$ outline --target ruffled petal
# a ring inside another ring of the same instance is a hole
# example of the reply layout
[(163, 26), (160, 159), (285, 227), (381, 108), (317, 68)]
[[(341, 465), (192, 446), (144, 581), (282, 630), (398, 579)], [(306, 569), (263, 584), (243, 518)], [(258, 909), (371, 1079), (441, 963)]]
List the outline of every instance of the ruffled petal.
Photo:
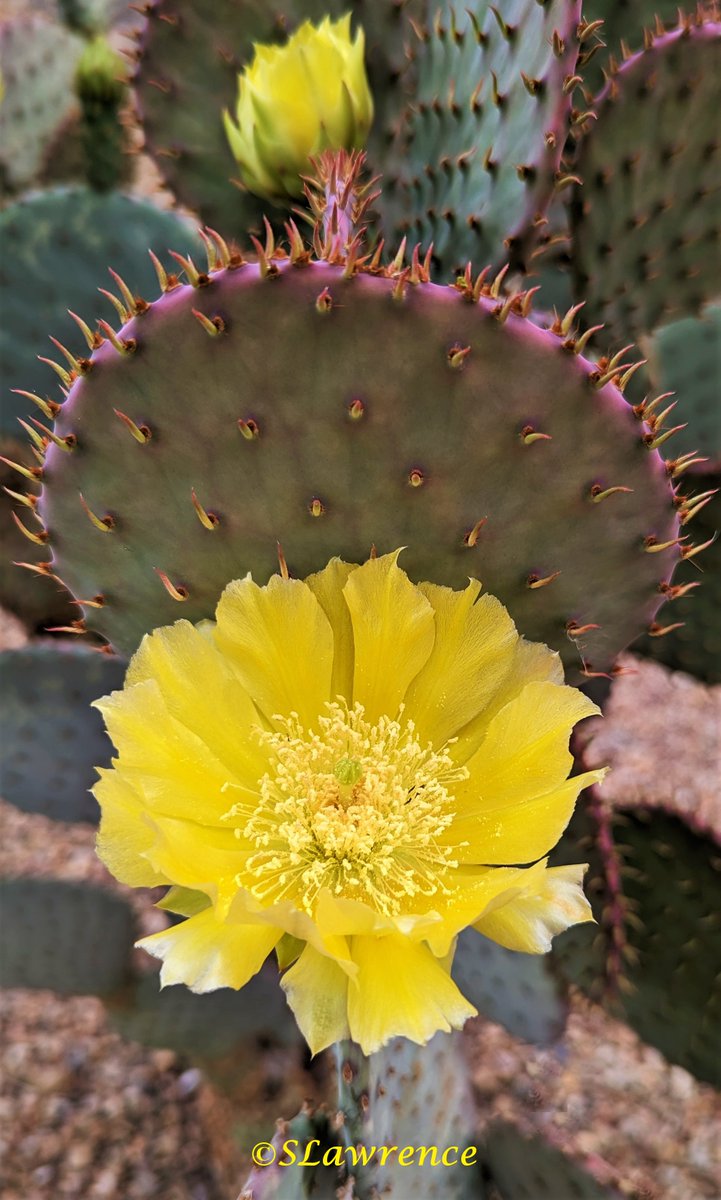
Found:
[(256, 974), (282, 935), (281, 931), (268, 926), (258, 925), (242, 925), (218, 920), (212, 909), (207, 909), (175, 926), (142, 939), (137, 944), (153, 956), (162, 960), (161, 986), (183, 983), (199, 994), (224, 987), (239, 989)]
[(191, 822), (164, 817), (156, 820), (156, 838), (146, 852), (147, 861), (165, 878), (180, 887), (203, 893), (214, 903), (218, 917), (225, 917), (238, 891), (236, 876), (244, 861), (243, 848), (231, 829), (199, 826)]
[(300, 580), (282, 578), (276, 574), (263, 589), (249, 577), (228, 584), (217, 607), (216, 639), (221, 652), (230, 658), (243, 685), (266, 718), (295, 712), (306, 727), (311, 726), (330, 698), (333, 661), (333, 636), (330, 625), (320, 604), (309, 587)]
[(373, 723), (383, 715), (395, 717), (411, 682), (429, 658), (435, 638), (433, 610), (428, 600), (397, 565), (398, 551), (366, 562), (350, 575), (344, 589), (344, 595), (351, 615), (355, 649), (353, 699), (364, 706), (366, 718)]
[(591, 909), (582, 889), (582, 881), (587, 866), (580, 864), (547, 869), (544, 862), (542, 873), (536, 870), (523, 872), (528, 877), (524, 887), (507, 901), (492, 909), (474, 925), (477, 930), (494, 941), (511, 950), (541, 954), (550, 951), (553, 937), (575, 924), (593, 921)]
[(347, 1010), (348, 976), (333, 959), (322, 954), (308, 944), (295, 963), (281, 978), (281, 982), (300, 1029), (314, 1055), (333, 1043), (349, 1037), (349, 1030)]
[(358, 967), (357, 979), (350, 981), (348, 991), (348, 1014), (351, 1037), (358, 1042), (365, 1054), (373, 1053), (394, 1036), (403, 1036), (423, 1045), (439, 1030), (448, 1031), (452, 1028), (461, 1028), (467, 1019), (476, 1014), (476, 1009), (464, 998), (447, 972), (426, 946), (397, 935), (383, 937), (357, 937), (352, 940), (352, 955)]
[(334, 650), (330, 696), (333, 700), (338, 696), (344, 697), (350, 706), (352, 702), (354, 652), (353, 630), (350, 613), (343, 592), (350, 574), (358, 569), (357, 565), (344, 562), (338, 558), (333, 558), (323, 570), (308, 577), (305, 582), (316, 597), (332, 629)]
[(508, 672), (514, 645), (518, 639), (515, 626), (505, 608), (492, 596), (479, 596), (481, 584), (472, 580), (464, 592), (425, 583), (419, 586), (432, 607), (435, 618), (436, 636), (430, 657), (409, 687), (406, 697), (406, 716), (414, 721), (420, 742), (440, 746), (453, 737), (486, 707), (490, 698), (499, 688)]
[(101, 807), (101, 821), (96, 844), (97, 853), (108, 869), (119, 881), (133, 887), (152, 887), (170, 882), (169, 878), (148, 862), (147, 853), (157, 839), (157, 830), (144, 808), (138, 795), (120, 772), (103, 769), (93, 791)]
[(155, 681), (169, 714), (202, 740), (218, 761), (227, 767), (233, 778), (253, 788), (267, 768), (267, 756), (253, 730), (258, 724), (258, 712), (229, 662), (219, 651), (213, 636), (213, 624), (206, 621), (200, 629), (187, 621), (178, 621), (172, 626), (161, 628), (146, 636), (130, 663), (126, 679), (126, 688), (151, 680)]

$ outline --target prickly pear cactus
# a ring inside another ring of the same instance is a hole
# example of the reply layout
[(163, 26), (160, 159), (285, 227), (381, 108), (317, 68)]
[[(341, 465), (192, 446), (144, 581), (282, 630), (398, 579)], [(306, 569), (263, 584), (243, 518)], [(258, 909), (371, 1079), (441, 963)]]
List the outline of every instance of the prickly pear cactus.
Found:
[(33, 183), (40, 172), (46, 150), (53, 137), (77, 105), (72, 89), (75, 67), (83, 48), (83, 40), (58, 24), (39, 16), (28, 16), (0, 24), (0, 66), (5, 92), (0, 111), (0, 195), (11, 194)]
[(538, 1136), (525, 1136), (511, 1124), (499, 1121), (492, 1124), (486, 1132), (484, 1143), (484, 1157), (492, 1179), (504, 1200), (620, 1200), (625, 1193), (602, 1184), (586, 1169)]
[(100, 196), (87, 188), (69, 187), (31, 195), (7, 207), (0, 215), (0, 305), (4, 314), (0, 337), (0, 373), (3, 379), (2, 430), (15, 437), (20, 433), (16, 418), (43, 417), (43, 410), (13, 388), (45, 396), (54, 376), (44, 359), (53, 349), (49, 334), (64, 343), (77, 342), (78, 328), (68, 310), (82, 315), (92, 326), (99, 317), (108, 319), (116, 313), (110, 301), (97, 290), (114, 286), (108, 267), (122, 274), (133, 288), (141, 292), (154, 283), (155, 275), (148, 253), (148, 247), (168, 263), (167, 247), (177, 247), (181, 253), (196, 253), (201, 243), (193, 228), (174, 213), (161, 211), (151, 204), (114, 193)]
[(90, 791), (96, 779), (96, 767), (108, 764), (113, 750), (98, 714), (89, 707), (95, 699), (122, 686), (125, 664), (87, 647), (57, 642), (38, 643), (0, 654), (0, 723), (4, 731), (0, 746), (0, 763), (3, 798), (25, 811), (39, 813), (60, 821), (97, 823), (100, 810)]
[(717, 82), (721, 68), (721, 23), (684, 15), (671, 33), (648, 34), (645, 48), (611, 70), (609, 81), (593, 105), (597, 119), (588, 123), (577, 150), (574, 172), (582, 181), (571, 201), (572, 259), (577, 299), (585, 302), (584, 318), (589, 324), (606, 323), (606, 338), (616, 347), (665, 323), (696, 312), (717, 293), (721, 267), (720, 209), (721, 169), (716, 135)]
[[(404, 564), (411, 576), (458, 586), (474, 574), (505, 603), (526, 635), (557, 648), (573, 671), (600, 669), (654, 617), (679, 552), (668, 473), (654, 447), (657, 433), (627, 406), (620, 391), (630, 370), (620, 359), (599, 366), (586, 360), (572, 334), (572, 316), (546, 332), (527, 319), (528, 296), (500, 298), (497, 285), (466, 277), (455, 290), (428, 284), (421, 262), (404, 268), (399, 260), (386, 271), (358, 270), (351, 256), (344, 266), (312, 261), (295, 234), (290, 259), (262, 250), (259, 264), (246, 264), (216, 246), (207, 272), (187, 263), (192, 285), (169, 280), (160, 301), (122, 301), (130, 318), (118, 335), (105, 325), (106, 342), (89, 356), (68, 363), (69, 398), (44, 434), (48, 441), (41, 512), (50, 540), (52, 568), (84, 602), (88, 623), (122, 651), (133, 650), (146, 630), (183, 616), (193, 620), (211, 616), (227, 581), (248, 569), (261, 582), (275, 570), (278, 540), (294, 574), (310, 573), (334, 554), (359, 562), (373, 543), (382, 551), (406, 544)], [(213, 405), (203, 403), (212, 380)]]
[(561, 157), (572, 118), (573, 95), (579, 56), (584, 59), (580, 0), (514, 0), (497, 8), (483, 0), (470, 4), (456, 3), (434, 10), (429, 5), (427, 23), (418, 26), (414, 86), (389, 163), (381, 207), (386, 232), (433, 244), (435, 260), (444, 279), (463, 268), (467, 260), (503, 262), (510, 253), (513, 260), (523, 263), (538, 238), (550, 200), (569, 181), (561, 167)]
[[(220, 117), (224, 108), (233, 108), (237, 93), (237, 72), (251, 59), (253, 43), (281, 42), (304, 20), (318, 21), (327, 15), (338, 17), (350, 8), (340, 0), (278, 0), (238, 5), (231, 0), (198, 0), (191, 5), (172, 0), (155, 0), (148, 8), (146, 26), (139, 39), (135, 87), (146, 146), (176, 197), (225, 235), (244, 238), (262, 228), (263, 205), (257, 198), (237, 187), (238, 167), (230, 151)], [(363, 26), (366, 36), (368, 70), (376, 108), (375, 131), (370, 141), (380, 159), (389, 140), (399, 106), (398, 91), (404, 60), (404, 45), (410, 32), (409, 18), (421, 8), (420, 0), (361, 0), (351, 6), (355, 22)]]
[(107, 994), (123, 986), (130, 977), (130, 955), (134, 932), (133, 912), (125, 901), (101, 889), (87, 885), (35, 878), (15, 878), (0, 881), (0, 895), (3, 917), (0, 927), (0, 982), (3, 987), (51, 989), (62, 994)]

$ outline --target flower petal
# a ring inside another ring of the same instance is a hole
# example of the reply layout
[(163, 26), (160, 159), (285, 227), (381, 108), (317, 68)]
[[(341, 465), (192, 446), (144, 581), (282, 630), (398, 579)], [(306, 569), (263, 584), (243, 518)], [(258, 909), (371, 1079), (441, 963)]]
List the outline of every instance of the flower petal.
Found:
[(150, 680), (156, 683), (169, 713), (204, 742), (218, 760), (226, 766), (234, 777), (252, 788), (267, 770), (267, 756), (252, 731), (258, 724), (258, 713), (250, 697), (226, 658), (220, 653), (213, 637), (213, 625), (206, 622), (200, 629), (187, 621), (178, 621), (174, 625), (158, 629), (143, 639), (128, 668), (125, 688)]
[(406, 697), (406, 716), (414, 721), (420, 742), (440, 746), (454, 736), (487, 706), (489, 699), (500, 687), (509, 669), (514, 645), (518, 640), (516, 628), (506, 609), (492, 596), (479, 596), (481, 584), (473, 580), (463, 593), (425, 583), (419, 586), (434, 610), (436, 631), (435, 640), (429, 659), (409, 687)]
[(351, 573), (358, 569), (357, 565), (347, 563), (338, 558), (333, 558), (323, 570), (308, 577), (305, 582), (316, 597), (331, 626), (334, 645), (333, 665), (330, 696), (334, 699), (340, 695), (352, 704), (354, 649), (353, 630), (350, 613), (343, 594), (343, 590)]
[(574, 924), (593, 921), (591, 909), (582, 889), (582, 881), (587, 866), (578, 864), (542, 870), (541, 874), (530, 871), (524, 872), (528, 878), (526, 885), (506, 902), (494, 907), (474, 925), (477, 930), (494, 941), (511, 950), (542, 954), (551, 950), (552, 938)]
[(348, 1014), (351, 1035), (366, 1055), (372, 1053), (393, 1037), (403, 1036), (423, 1045), (439, 1030), (448, 1031), (452, 1028), (461, 1028), (467, 1019), (476, 1014), (475, 1008), (466, 1001), (447, 972), (426, 946), (397, 935), (384, 937), (360, 936), (353, 939), (352, 955), (359, 968), (357, 979), (348, 985)]
[(260, 968), (282, 935), (281, 931), (268, 926), (235, 924), (218, 920), (212, 909), (207, 909), (177, 925), (142, 939), (137, 944), (153, 956), (162, 960), (161, 986), (183, 983), (199, 994), (224, 987), (241, 988)]
[(101, 807), (102, 816), (96, 844), (97, 853), (112, 874), (123, 883), (133, 887), (152, 887), (171, 881), (147, 860), (146, 854), (157, 839), (157, 831), (136, 792), (119, 771), (103, 769), (93, 791)]
[(348, 977), (335, 961), (307, 945), (295, 963), (281, 978), (281, 982), (300, 1029), (314, 1055), (328, 1046), (349, 1036), (347, 1009)]
[(355, 648), (353, 701), (364, 705), (366, 718), (373, 723), (383, 715), (395, 717), (410, 683), (428, 659), (433, 646), (435, 629), (432, 607), (426, 598), (397, 565), (398, 551), (366, 562), (350, 575), (344, 589), (344, 595), (351, 615)]
[(299, 580), (282, 578), (276, 574), (263, 589), (249, 577), (228, 584), (217, 607), (216, 641), (221, 651), (231, 659), (243, 685), (267, 719), (296, 712), (304, 725), (311, 725), (330, 697), (333, 661), (333, 636), (329, 622), (311, 589)]

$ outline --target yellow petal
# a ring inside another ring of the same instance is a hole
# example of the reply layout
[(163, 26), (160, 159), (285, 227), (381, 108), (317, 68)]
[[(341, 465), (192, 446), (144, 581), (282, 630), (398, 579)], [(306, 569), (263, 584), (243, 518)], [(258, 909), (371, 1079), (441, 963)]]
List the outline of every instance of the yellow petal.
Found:
[(506, 670), (495, 691), (489, 693), (481, 710), (458, 735), (457, 744), (451, 749), (452, 757), (463, 765), (472, 757), (482, 743), (492, 720), (504, 707), (517, 697), (530, 682), (549, 682), (563, 686), (564, 676), (560, 656), (543, 644), (528, 642), (519, 637), (510, 649)]
[(365, 1054), (373, 1053), (394, 1036), (403, 1036), (423, 1045), (439, 1030), (448, 1031), (452, 1028), (461, 1028), (467, 1019), (476, 1014), (475, 1008), (466, 1001), (446, 971), (426, 946), (396, 935), (384, 937), (357, 937), (352, 940), (352, 955), (358, 966), (358, 977), (348, 985), (348, 1013), (351, 1037), (358, 1042)]
[(135, 887), (151, 887), (171, 881), (147, 860), (146, 854), (157, 838), (157, 831), (136, 792), (118, 771), (102, 769), (93, 792), (101, 807), (102, 816), (97, 839), (97, 853), (113, 875), (123, 883)]
[(156, 683), (169, 713), (199, 738), (229, 770), (230, 777), (254, 788), (267, 769), (267, 756), (253, 730), (258, 724), (258, 713), (232, 667), (219, 651), (212, 634), (213, 625), (207, 622), (202, 630), (186, 621), (179, 621), (172, 626), (160, 628), (144, 638), (128, 668), (126, 688), (152, 679)]
[(258, 971), (281, 937), (281, 931), (260, 925), (242, 925), (223, 922), (217, 919), (212, 909), (208, 909), (175, 926), (143, 939), (136, 944), (164, 963), (161, 969), (161, 986), (183, 983), (199, 994), (223, 987), (240, 988)]
[(146, 852), (148, 860), (157, 871), (174, 884), (184, 888), (202, 892), (210, 898), (216, 907), (219, 916), (225, 916), (238, 891), (236, 876), (243, 866), (250, 851), (234, 835), (234, 831), (229, 827), (217, 828), (197, 825), (190, 821), (161, 817), (156, 820), (157, 837)]
[(220, 650), (231, 658), (242, 684), (267, 719), (296, 712), (304, 725), (311, 725), (330, 697), (333, 661), (333, 636), (329, 622), (313, 592), (301, 581), (273, 576), (266, 587), (261, 588), (249, 578), (230, 583), (221, 596), (217, 611), (216, 639)]
[(464, 928), (475, 923), (478, 919), (495, 905), (515, 896), (524, 883), (529, 869), (514, 867), (468, 868), (462, 867), (453, 872), (448, 872), (444, 880), (450, 891), (443, 904), (439, 904), (440, 920), (425, 930), (424, 936), (434, 955), (441, 959), (448, 955), (457, 936)]
[(433, 610), (428, 600), (397, 565), (399, 551), (366, 562), (350, 575), (344, 589), (344, 595), (351, 615), (355, 649), (353, 699), (364, 706), (366, 718), (373, 723), (383, 715), (395, 717), (409, 685), (430, 656), (435, 636)]
[(348, 977), (333, 959), (326, 957), (311, 946), (306, 946), (294, 965), (282, 976), (281, 983), (302, 1033), (314, 1055), (328, 1046), (349, 1036), (347, 1009)]
[(316, 597), (331, 626), (334, 646), (332, 677), (330, 694), (333, 699), (342, 695), (351, 705), (352, 699), (354, 652), (353, 629), (349, 610), (342, 592), (351, 573), (359, 568), (354, 564), (348, 564), (334, 557), (323, 570), (308, 577), (305, 582)]
[(440, 746), (454, 736), (488, 705), (489, 698), (497, 691), (508, 672), (514, 646), (518, 639), (516, 628), (506, 609), (492, 596), (479, 596), (480, 584), (472, 580), (464, 593), (425, 583), (419, 586), (433, 608), (436, 628), (435, 641), (429, 659), (410, 686), (406, 698), (406, 716), (413, 719), (421, 742)]
[(591, 909), (582, 889), (582, 881), (587, 866), (581, 864), (547, 869), (544, 864), (537, 864), (546, 868), (540, 873), (536, 870), (523, 872), (528, 878), (525, 886), (505, 903), (493, 908), (475, 924), (475, 929), (508, 949), (530, 953), (547, 953), (551, 948), (552, 938), (574, 924), (593, 921)]

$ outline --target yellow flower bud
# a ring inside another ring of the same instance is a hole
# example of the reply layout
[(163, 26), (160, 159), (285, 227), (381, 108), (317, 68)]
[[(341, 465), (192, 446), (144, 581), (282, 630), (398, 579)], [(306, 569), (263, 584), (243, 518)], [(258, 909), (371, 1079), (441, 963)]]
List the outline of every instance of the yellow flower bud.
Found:
[(302, 195), (301, 175), (308, 172), (308, 159), (326, 149), (362, 148), (372, 123), (373, 103), (364, 65), (365, 36), (361, 28), (352, 38), (350, 12), (335, 22), (326, 16), (317, 28), (307, 20), (284, 46), (256, 45), (254, 59), (238, 77), (239, 90), (234, 119), (227, 109), (222, 114), (230, 148), (239, 165), (243, 182), (256, 194), (273, 199)]

